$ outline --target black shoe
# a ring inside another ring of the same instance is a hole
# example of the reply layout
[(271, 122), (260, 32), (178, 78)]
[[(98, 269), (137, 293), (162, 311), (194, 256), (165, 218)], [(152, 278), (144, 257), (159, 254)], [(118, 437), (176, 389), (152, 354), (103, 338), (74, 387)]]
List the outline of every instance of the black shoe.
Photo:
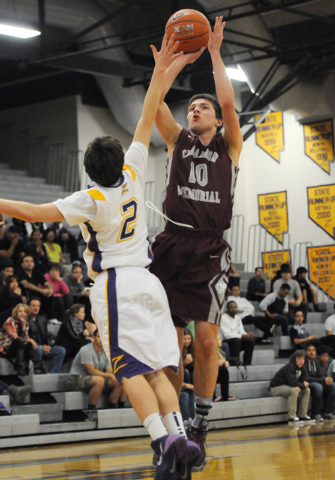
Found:
[(204, 419), (199, 427), (197, 427), (191, 424), (187, 430), (187, 435), (190, 440), (197, 444), (200, 448), (200, 453), (195, 462), (194, 461), (194, 466), (200, 467), (205, 462), (206, 456), (205, 445), (205, 441), (208, 430), (208, 422)]

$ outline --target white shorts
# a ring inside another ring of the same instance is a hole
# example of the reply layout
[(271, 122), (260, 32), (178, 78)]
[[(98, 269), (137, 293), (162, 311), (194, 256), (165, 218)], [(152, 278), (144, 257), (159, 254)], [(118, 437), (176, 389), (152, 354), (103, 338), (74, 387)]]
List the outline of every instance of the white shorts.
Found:
[(180, 356), (177, 335), (172, 320), (165, 291), (159, 280), (145, 268), (139, 267), (119, 267), (106, 270), (98, 275), (90, 294), (90, 299), (92, 306), (92, 314), (100, 334), (104, 349), (111, 362), (115, 376), (120, 383), (123, 376), (129, 378), (135, 375), (156, 371), (168, 366), (178, 369)]

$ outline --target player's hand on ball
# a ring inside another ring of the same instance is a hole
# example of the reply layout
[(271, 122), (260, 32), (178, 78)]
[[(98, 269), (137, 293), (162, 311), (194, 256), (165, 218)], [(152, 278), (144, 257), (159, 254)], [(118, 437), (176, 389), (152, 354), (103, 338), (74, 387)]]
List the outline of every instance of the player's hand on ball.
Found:
[(175, 53), (176, 50), (180, 42), (175, 41), (175, 35), (172, 35), (168, 41), (167, 39), (167, 35), (165, 34), (162, 41), (161, 49), (159, 53), (154, 45), (150, 45), (154, 58), (156, 66), (162, 65), (166, 70), (174, 61), (174, 60), (182, 56), (183, 56), (183, 52)]

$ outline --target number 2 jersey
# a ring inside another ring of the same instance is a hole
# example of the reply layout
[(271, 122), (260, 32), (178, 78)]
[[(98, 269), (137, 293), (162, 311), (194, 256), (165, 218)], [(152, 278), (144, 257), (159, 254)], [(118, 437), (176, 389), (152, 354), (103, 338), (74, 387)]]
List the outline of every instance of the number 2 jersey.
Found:
[(67, 198), (58, 200), (54, 203), (69, 224), (71, 226), (79, 224), (84, 240), (88, 244), (84, 254), (84, 258), (87, 265), (89, 277), (93, 279), (101, 272), (110, 268), (125, 266), (133, 266), (146, 267), (152, 262), (152, 255), (149, 248), (144, 199), (145, 175), (148, 157), (148, 151), (145, 145), (139, 142), (133, 142), (125, 156), (125, 163), (121, 177), (117, 183), (109, 188), (96, 185), (86, 190), (77, 192)]
[(230, 159), (225, 142), (221, 133), (214, 135), (209, 144), (203, 145), (198, 138), (185, 129), (182, 129), (173, 153), (167, 160), (166, 167), (166, 188), (163, 200), (163, 209), (166, 216), (175, 222), (191, 225), (194, 229), (205, 230), (214, 230), (222, 232), (230, 227), (231, 222), (235, 188), (237, 179), (238, 169)]

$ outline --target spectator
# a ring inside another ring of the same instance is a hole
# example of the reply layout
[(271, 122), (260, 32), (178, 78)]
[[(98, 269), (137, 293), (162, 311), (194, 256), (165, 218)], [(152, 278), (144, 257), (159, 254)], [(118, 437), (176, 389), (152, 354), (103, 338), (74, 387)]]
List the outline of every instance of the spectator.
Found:
[(23, 242), (19, 238), (20, 231), (19, 228), (11, 224), (7, 229), (4, 238), (0, 242), (0, 261), (5, 261), (11, 259), (15, 267), (19, 265), (22, 257), (24, 254), (24, 246)]
[(65, 312), (71, 307), (72, 303), (72, 299), (70, 295), (70, 291), (67, 285), (60, 275), (60, 268), (58, 264), (53, 264), (50, 268), (48, 273), (44, 275), (46, 279), (53, 287), (54, 307), (54, 312), (53, 317), (57, 318), (62, 322), (65, 318)]
[(231, 290), (232, 287), (240, 284), (240, 276), (235, 266), (231, 263), (230, 266), (229, 273), (228, 290)]
[(7, 260), (7, 261), (2, 263), (0, 281), (0, 292), (5, 286), (5, 281), (8, 276), (10, 276), (14, 275), (14, 268), (13, 264), (11, 260)]
[[(270, 285), (270, 292), (268, 293), (272, 293), (274, 291), (273, 288), (274, 284), (277, 280), (281, 278), (281, 269), (277, 270), (274, 276), (271, 280)], [(289, 265), (287, 264), (281, 264), (284, 265)], [(277, 264), (276, 267), (277, 269)]]
[(50, 346), (48, 339), (47, 322), (44, 316), (40, 315), (41, 301), (37, 298), (32, 298), (29, 303), (30, 313), (28, 317), (30, 338), (34, 340), (37, 346), (35, 354), (37, 363), (42, 361), (42, 359), (49, 359), (51, 360), (48, 373), (61, 373), (63, 362), (67, 351), (62, 346)]
[[(326, 319), (325, 324), (326, 335), (335, 335), (335, 312), (334, 314), (330, 316)], [(335, 310), (335, 302), (334, 304), (334, 312)]]
[(10, 316), (13, 309), (18, 303), (26, 303), (26, 299), (22, 297), (21, 293), (21, 289), (19, 288), (18, 277), (14, 275), (6, 277), (4, 289), (0, 291), (0, 327), (2, 326), (6, 319)]
[[(270, 391), (273, 396), (282, 396), (288, 398), (289, 415), (288, 424), (291, 426), (296, 426), (315, 423), (315, 419), (311, 419), (307, 414), (308, 410), (310, 395), (309, 385), (307, 381), (307, 370), (304, 368), (305, 354), (304, 350), (298, 350), (291, 355), (289, 363), (280, 368), (278, 372), (274, 376), (270, 382)], [(298, 407), (298, 398), (299, 400), (299, 410)]]
[(70, 357), (75, 357), (81, 348), (92, 340), (89, 336), (89, 331), (84, 327), (85, 315), (85, 309), (83, 304), (74, 304), (66, 313), (66, 318), (59, 330), (55, 344), (55, 345), (64, 347), (66, 351), (66, 359)]
[(243, 324), (239, 316), (237, 316), (237, 305), (235, 301), (231, 301), (227, 303), (227, 313), (223, 314), (219, 331), (219, 338), (229, 345), (231, 357), (231, 364), (239, 365), (240, 363), (239, 357), (241, 351), (244, 351), (243, 361), (243, 365), (246, 366), (251, 364), (254, 346), (254, 333), (247, 333), (244, 329)]
[[(83, 275), (82, 268), (80, 264), (74, 264), (72, 267), (71, 274), (70, 274), (63, 278), (65, 282), (69, 288), (71, 297), (73, 303), (80, 303), (85, 305), (85, 310), (86, 326), (92, 334), (96, 328), (91, 314), (91, 304), (89, 298), (89, 294), (90, 290), (85, 285), (83, 281)], [(94, 330), (90, 331), (93, 326)], [(90, 322), (92, 326), (88, 325)]]
[(331, 362), (331, 361), (329, 357), (329, 350), (326, 346), (322, 345), (320, 345), (317, 349), (317, 358), (316, 360), (318, 363), (324, 376), (327, 377), (328, 375), (328, 369)]
[(13, 384), (8, 385), (8, 384), (3, 381), (0, 381), (0, 395), (8, 395), (11, 403), (22, 404), (26, 398), (31, 392), (33, 389), (29, 386), (18, 387)]
[(42, 237), (41, 232), (37, 229), (32, 231), (30, 238), (30, 242), (27, 244), (25, 249), (26, 255), (30, 255), (33, 258), (35, 266), (37, 270), (44, 274), (48, 271), (50, 267), (50, 263), (47, 254), (46, 249), (42, 242)]
[(305, 348), (311, 341), (317, 347), (323, 345), (328, 346), (331, 351), (332, 356), (335, 357), (335, 335), (328, 335), (324, 337), (317, 339), (315, 335), (311, 335), (306, 328), (302, 326), (303, 320), (303, 315), (302, 311), (297, 310), (294, 315), (295, 324), (291, 327), (290, 332), (290, 337), (292, 342), (296, 348)]
[(63, 255), (66, 261), (72, 263), (79, 260), (78, 247), (75, 237), (63, 226), (59, 231), (56, 240), (61, 247)]
[(240, 297), (240, 288), (237, 284), (231, 288), (230, 294), (228, 297), (227, 301), (235, 301), (238, 309), (237, 312), (242, 321), (243, 325), (250, 324), (254, 324), (254, 316), (255, 308), (246, 298)]
[(35, 363), (35, 350), (37, 346), (33, 339), (29, 338), (29, 325), (27, 321), (27, 317), (29, 313), (29, 307), (23, 304), (19, 304), (13, 309), (12, 316), (7, 319), (0, 331), (0, 357), (12, 359), (12, 358), (16, 358), (16, 369), (19, 375), (26, 375), (28, 370), (28, 363), (31, 359)]
[(82, 391), (88, 394), (88, 410), (94, 410), (98, 401), (103, 391), (108, 393), (109, 407), (114, 408), (118, 406), (118, 401), (122, 402), (120, 406), (124, 406), (125, 399), (122, 386), (118, 382), (115, 377), (110, 363), (104, 351), (98, 330), (96, 329), (93, 336), (93, 341), (82, 347), (74, 358), (70, 372), (70, 377), (68, 381), (68, 388), (72, 391)]
[(193, 384), (193, 374), (194, 364), (193, 360), (194, 352), (194, 343), (192, 333), (188, 328), (185, 328), (184, 331), (183, 343), (182, 358), (184, 370), (184, 382), (187, 384)]
[(259, 305), (260, 310), (265, 311), (265, 318), (263, 319), (259, 316), (259, 323), (262, 325), (260, 329), (264, 331), (264, 339), (268, 339), (268, 336), (273, 336), (276, 325), (281, 326), (283, 336), (284, 335), (288, 335), (288, 327), (289, 323), (288, 312), (288, 305), (287, 296), (290, 290), (290, 286), (287, 284), (282, 284), (277, 292), (270, 293), (265, 297)]
[(17, 272), (20, 284), (28, 298), (34, 296), (40, 298), (43, 310), (48, 320), (49, 319), (54, 317), (54, 309), (53, 288), (50, 282), (48, 282), (42, 273), (35, 268), (33, 257), (29, 255), (25, 255), (22, 259), (21, 267), (19, 268)]
[(319, 311), (317, 295), (316, 291), (312, 288), (307, 280), (306, 275), (307, 277), (307, 269), (304, 267), (298, 267), (296, 271), (296, 275), (292, 278), (298, 282), (303, 296), (303, 301), (309, 303), (313, 303), (314, 307), (314, 311), (317, 312)]
[(248, 282), (247, 295), (247, 300), (252, 301), (256, 301), (260, 302), (266, 295), (266, 290), (265, 281), (263, 278), (263, 268), (261, 267), (256, 267), (255, 269), (255, 273), (254, 277), (250, 278)]
[(24, 246), (25, 245), (28, 237), (28, 234), (26, 226), (26, 222), (22, 220), (12, 217), (12, 224), (18, 228), (19, 230), (19, 237), (23, 242)]
[(3, 214), (1, 212), (0, 214), (0, 240), (2, 240), (4, 238), (5, 234), (5, 219)]
[(307, 320), (308, 307), (308, 303), (304, 302), (302, 294), (300, 288), (299, 283), (291, 278), (291, 267), (287, 264), (283, 264), (281, 267), (281, 278), (275, 281), (273, 287), (274, 292), (277, 292), (283, 283), (290, 285), (290, 290), (288, 296), (289, 311), (295, 312), (298, 309), (303, 311), (304, 317), (304, 324)]
[(322, 422), (324, 421), (321, 415), (322, 406), (322, 402), (324, 402), (323, 415), (324, 419), (328, 421), (335, 420), (335, 416), (333, 414), (335, 398), (335, 386), (331, 376), (324, 376), (319, 365), (316, 361), (316, 346), (309, 342), (305, 349), (305, 366), (307, 373), (307, 380), (311, 394), (312, 400), (312, 417), (318, 422)]
[(70, 262), (66, 262), (62, 254), (62, 250), (60, 245), (55, 242), (56, 235), (54, 230), (52, 228), (48, 228), (43, 235), (44, 246), (46, 250), (49, 262), (53, 264), (59, 264), (61, 267), (61, 272), (62, 276), (68, 275), (71, 271)]
[(228, 372), (229, 363), (226, 359), (224, 352), (221, 349), (222, 341), (218, 335), (217, 339), (218, 343), (217, 344), (218, 366), (218, 375), (217, 382), (220, 386), (221, 395), (215, 398), (215, 391), (212, 399), (216, 402), (223, 401), (233, 401), (238, 399), (229, 395), (229, 370)]

